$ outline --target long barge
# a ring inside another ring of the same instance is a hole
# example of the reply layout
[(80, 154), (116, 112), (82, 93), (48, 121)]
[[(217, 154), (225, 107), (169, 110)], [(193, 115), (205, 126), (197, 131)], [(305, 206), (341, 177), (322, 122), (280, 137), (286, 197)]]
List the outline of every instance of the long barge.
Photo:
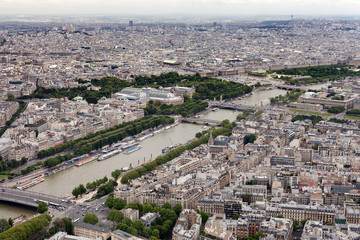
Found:
[(32, 186), (40, 183), (44, 181), (44, 178), (42, 177), (37, 177), (39, 178), (34, 179), (19, 186), (17, 186), (17, 190), (18, 189), (22, 190), (28, 188)]
[(76, 164), (75, 162), (75, 166), (81, 166), (92, 161), (96, 160), (97, 158), (97, 156), (92, 156), (87, 158), (86, 158), (77, 162)]
[(125, 150), (124, 149), (124, 154), (129, 154), (138, 150), (141, 149), (142, 146), (141, 145), (138, 145), (131, 147)]
[(113, 156), (122, 152), (122, 150), (120, 149), (117, 149), (113, 150), (100, 156), (97, 160), (100, 161), (107, 159)]

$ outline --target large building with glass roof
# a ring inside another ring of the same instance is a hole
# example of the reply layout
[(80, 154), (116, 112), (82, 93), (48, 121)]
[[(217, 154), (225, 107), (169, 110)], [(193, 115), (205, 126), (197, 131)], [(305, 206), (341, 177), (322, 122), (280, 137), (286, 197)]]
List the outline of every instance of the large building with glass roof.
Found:
[(121, 99), (125, 99), (129, 101), (132, 101), (147, 102), (151, 100), (160, 102), (163, 104), (171, 104), (176, 105), (181, 104), (185, 101), (184, 100), (182, 96), (177, 96), (172, 93), (167, 91), (163, 91), (152, 88), (147, 87), (145, 88), (136, 88), (128, 87), (123, 89), (119, 92), (112, 95), (113, 98)]

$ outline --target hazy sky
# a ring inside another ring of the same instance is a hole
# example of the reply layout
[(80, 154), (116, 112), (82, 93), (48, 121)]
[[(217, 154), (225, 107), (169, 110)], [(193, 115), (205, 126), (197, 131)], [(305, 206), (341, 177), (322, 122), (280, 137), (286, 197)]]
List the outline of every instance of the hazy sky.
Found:
[(0, 0), (0, 14), (103, 14), (145, 14), (149, 15), (158, 14), (182, 14), (221, 15), (289, 15), (293, 14), (312, 15), (360, 15), (360, 0)]

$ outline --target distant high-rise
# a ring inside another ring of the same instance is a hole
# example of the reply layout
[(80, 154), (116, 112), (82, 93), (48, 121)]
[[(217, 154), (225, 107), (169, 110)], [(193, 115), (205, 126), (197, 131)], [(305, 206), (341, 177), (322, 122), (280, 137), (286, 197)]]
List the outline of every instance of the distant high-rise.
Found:
[(129, 23), (129, 27), (132, 27), (133, 25), (133, 20), (130, 20)]

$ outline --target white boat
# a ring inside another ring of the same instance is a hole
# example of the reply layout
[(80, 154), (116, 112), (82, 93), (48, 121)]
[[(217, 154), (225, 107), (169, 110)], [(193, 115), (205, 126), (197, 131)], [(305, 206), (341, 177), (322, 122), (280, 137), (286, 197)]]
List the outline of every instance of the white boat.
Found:
[(138, 145), (138, 143), (134, 141), (131, 141), (126, 144), (122, 146), (121, 147), (122, 150), (124, 151), (137, 145)]
[(165, 131), (165, 128), (161, 128), (159, 129), (154, 131), (153, 133), (154, 135), (162, 132)]
[(122, 152), (122, 150), (120, 149), (116, 149), (100, 156), (98, 159), (98, 161), (101, 161), (111, 157)]
[(146, 135), (138, 138), (138, 141), (142, 141), (153, 136), (152, 132), (151, 134)]

